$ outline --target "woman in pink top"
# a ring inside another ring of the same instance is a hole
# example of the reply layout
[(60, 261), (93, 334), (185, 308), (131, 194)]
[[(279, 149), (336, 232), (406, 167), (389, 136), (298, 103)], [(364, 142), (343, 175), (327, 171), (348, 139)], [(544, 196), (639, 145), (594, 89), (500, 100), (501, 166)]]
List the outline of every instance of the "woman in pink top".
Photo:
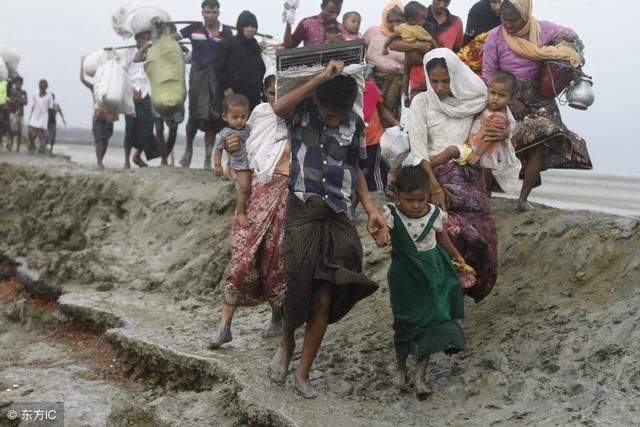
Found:
[[(400, 0), (392, 0), (383, 9), (381, 25), (371, 27), (364, 33), (364, 39), (367, 46), (366, 58), (369, 63), (375, 66), (374, 80), (384, 98), (384, 107), (389, 110), (395, 119), (400, 120), (400, 105), (402, 93), (402, 79), (404, 68), (404, 53), (392, 51), (387, 55), (383, 55), (384, 45), (388, 36), (394, 33), (396, 26), (404, 22), (403, 5)], [(385, 127), (392, 124), (384, 122)]]
[(485, 44), (483, 60), (483, 78), (487, 83), (497, 70), (512, 72), (520, 82), (511, 108), (517, 121), (514, 137), (517, 152), (523, 163), (523, 175), (524, 181), (517, 206), (522, 212), (532, 208), (527, 199), (533, 187), (540, 184), (540, 171), (552, 168), (592, 169), (585, 141), (573, 132), (569, 131), (563, 123), (555, 99), (543, 97), (538, 88), (538, 76), (544, 61), (565, 61), (576, 67), (580, 66), (582, 59), (579, 53), (559, 41), (573, 42), (578, 39), (577, 34), (571, 29), (544, 21), (537, 21), (532, 15), (532, 0), (504, 0), (500, 9), (502, 24), (490, 32)]

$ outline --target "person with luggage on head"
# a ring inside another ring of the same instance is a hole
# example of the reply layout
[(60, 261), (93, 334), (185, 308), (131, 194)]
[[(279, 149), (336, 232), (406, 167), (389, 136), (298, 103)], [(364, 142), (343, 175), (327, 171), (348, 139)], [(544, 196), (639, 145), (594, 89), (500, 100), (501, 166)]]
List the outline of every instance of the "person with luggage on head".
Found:
[(389, 241), (389, 234), (384, 220), (371, 199), (359, 162), (366, 157), (364, 121), (352, 111), (359, 89), (355, 79), (341, 74), (344, 68), (343, 61), (331, 60), (322, 72), (278, 99), (274, 105), (274, 112), (287, 121), (291, 151), (291, 167), (285, 237), (285, 256), (288, 272), (287, 286), (283, 309), (283, 333), (280, 346), (270, 365), (270, 378), (277, 383), (285, 383), (295, 344), (295, 330), (306, 323), (305, 337), (299, 366), (294, 375), (295, 390), (307, 399), (318, 396), (309, 378), (311, 367), (317, 355), (328, 325), (336, 322), (346, 315), (357, 302), (375, 292), (378, 286), (363, 274), (363, 253), (359, 235), (349, 216), (353, 199), (356, 193), (368, 216), (368, 231), (381, 245)]

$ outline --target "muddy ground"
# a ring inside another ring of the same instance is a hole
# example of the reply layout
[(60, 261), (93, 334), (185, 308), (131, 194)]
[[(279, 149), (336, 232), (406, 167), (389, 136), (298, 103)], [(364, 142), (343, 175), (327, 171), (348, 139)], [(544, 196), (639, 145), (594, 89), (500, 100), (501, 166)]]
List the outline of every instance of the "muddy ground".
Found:
[[(234, 341), (216, 353), (205, 348), (218, 317), (224, 269), (229, 257), (231, 216), (235, 202), (233, 184), (201, 171), (168, 168), (99, 172), (61, 160), (0, 153), (0, 253), (22, 263), (16, 276), (27, 288), (10, 292), (0, 301), (0, 402), (39, 401), (65, 401), (67, 425), (277, 425), (323, 426), (630, 425), (640, 424), (637, 403), (640, 393), (640, 226), (637, 219), (545, 208), (525, 214), (516, 213), (510, 200), (494, 199), (500, 246), (500, 277), (494, 292), (481, 305), (466, 301), (467, 351), (454, 357), (435, 356), (429, 371), (435, 393), (423, 403), (393, 387), (389, 367), (393, 365), (392, 322), (385, 277), (390, 251), (376, 248), (364, 229), (363, 217), (357, 221), (364, 244), (368, 274), (382, 285), (380, 291), (360, 304), (340, 323), (330, 327), (311, 378), (323, 395), (313, 402), (300, 399), (289, 384), (282, 388), (267, 381), (265, 371), (278, 340), (260, 338), (270, 312), (266, 307), (239, 310), (234, 321)], [(3, 289), (19, 285), (13, 276), (0, 284)]]

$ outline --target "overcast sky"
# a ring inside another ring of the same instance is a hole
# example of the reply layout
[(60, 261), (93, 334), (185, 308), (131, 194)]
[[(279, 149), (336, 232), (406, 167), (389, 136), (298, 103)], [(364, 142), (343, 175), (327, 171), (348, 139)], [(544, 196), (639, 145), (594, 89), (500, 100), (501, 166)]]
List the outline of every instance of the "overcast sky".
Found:
[[(595, 169), (599, 172), (640, 175), (638, 164), (638, 130), (633, 131), (634, 122), (639, 121), (640, 82), (637, 77), (640, 69), (635, 27), (640, 10), (638, 0), (620, 0), (613, 2), (590, 0), (534, 0), (534, 15), (538, 18), (571, 27), (577, 31), (586, 45), (587, 64), (584, 72), (593, 76), (595, 83), (596, 103), (586, 112), (563, 107), (562, 112), (568, 126), (587, 140)], [(25, 80), (25, 88), (31, 97), (36, 90), (39, 78), (46, 78), (61, 105), (70, 126), (90, 128), (92, 102), (90, 93), (79, 81), (79, 62), (81, 55), (90, 53), (99, 48), (126, 43), (111, 29), (111, 13), (126, 2), (117, 0), (10, 0), (11, 6), (3, 6), (0, 45), (17, 49), (22, 57), (19, 69)], [(236, 18), (242, 10), (250, 10), (258, 16), (260, 31), (282, 37), (284, 27), (281, 22), (282, 0), (221, 0), (221, 21), (235, 26)], [(155, 5), (168, 11), (174, 20), (200, 20), (200, 0), (148, 0), (144, 4)], [(343, 11), (358, 10), (363, 16), (362, 33), (369, 27), (380, 23), (381, 10), (388, 0), (344, 0)], [(466, 22), (467, 12), (476, 0), (452, 0), (450, 10)], [(297, 19), (319, 13), (320, 0), (302, 0)]]

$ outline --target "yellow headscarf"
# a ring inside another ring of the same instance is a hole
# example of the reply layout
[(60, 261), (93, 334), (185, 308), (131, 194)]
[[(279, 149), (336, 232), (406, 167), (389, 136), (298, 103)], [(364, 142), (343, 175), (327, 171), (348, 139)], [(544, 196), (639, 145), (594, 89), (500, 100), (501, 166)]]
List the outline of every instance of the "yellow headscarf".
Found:
[(404, 11), (404, 6), (401, 0), (392, 0), (383, 8), (382, 17), (382, 23), (380, 27), (382, 33), (386, 36), (390, 36), (394, 32), (388, 27), (387, 20), (389, 14), (393, 9), (397, 8), (401, 11)]
[[(541, 27), (536, 18), (532, 16), (532, 11), (533, 7), (532, 0), (508, 0), (515, 8), (526, 23), (522, 30), (514, 35), (509, 34), (503, 26), (502, 30), (505, 38), (511, 50), (519, 56), (533, 60), (563, 60), (568, 61), (574, 68), (580, 66), (582, 58), (577, 52), (566, 45), (560, 44), (556, 46), (542, 46), (541, 37)], [(529, 41), (522, 37), (529, 34)]]

